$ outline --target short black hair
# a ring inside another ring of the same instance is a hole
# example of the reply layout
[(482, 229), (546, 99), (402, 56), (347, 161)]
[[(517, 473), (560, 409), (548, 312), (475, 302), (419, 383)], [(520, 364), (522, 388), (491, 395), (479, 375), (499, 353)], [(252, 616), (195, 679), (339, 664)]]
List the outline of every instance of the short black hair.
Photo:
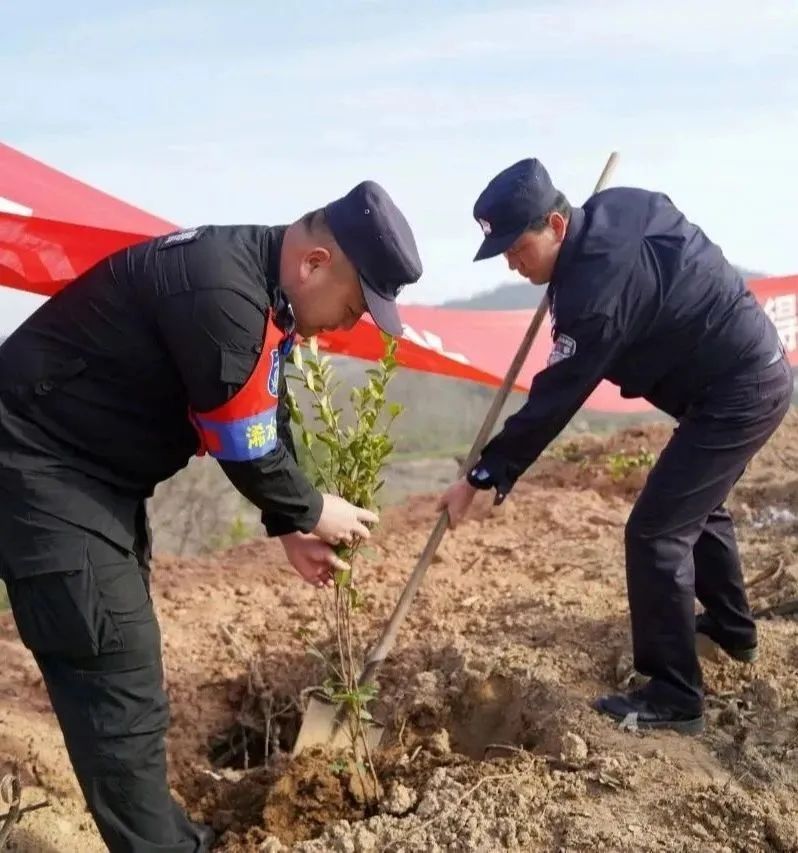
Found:
[(566, 218), (570, 218), (572, 210), (571, 204), (562, 192), (558, 192), (552, 205), (547, 212), (529, 225), (527, 229), (534, 232), (539, 232), (544, 229), (551, 214), (557, 212)]
[(331, 235), (325, 212), (323, 208), (319, 208), (308, 212), (301, 217), (300, 221), (305, 228), (310, 233), (323, 233)]

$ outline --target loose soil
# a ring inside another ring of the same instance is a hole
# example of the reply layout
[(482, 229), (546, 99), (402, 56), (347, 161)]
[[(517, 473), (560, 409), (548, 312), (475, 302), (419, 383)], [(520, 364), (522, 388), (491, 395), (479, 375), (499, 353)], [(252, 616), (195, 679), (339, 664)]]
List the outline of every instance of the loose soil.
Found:
[[(204, 559), (159, 558), (154, 569), (155, 600), (162, 623), (172, 722), (169, 738), (171, 784), (193, 816), (216, 827), (219, 851), (566, 851), (798, 851), (798, 623), (792, 615), (773, 615), (773, 608), (798, 596), (798, 415), (795, 411), (756, 459), (732, 498), (753, 606), (772, 615), (760, 619), (761, 660), (752, 666), (729, 661), (704, 662), (709, 726), (699, 738), (624, 730), (590, 710), (592, 698), (640, 679), (631, 667), (623, 554), (623, 525), (647, 472), (627, 460), (659, 452), (670, 431), (662, 424), (601, 437), (585, 436), (553, 447), (501, 508), (479, 503), (470, 522), (446, 537), (382, 676), (374, 714), (387, 727), (377, 759), (381, 795), (375, 803), (369, 777), (345, 759), (315, 751), (289, 759), (306, 691), (320, 680), (320, 661), (308, 655), (299, 628), (322, 640), (326, 632), (321, 605), (328, 594), (303, 586), (284, 563), (279, 546), (262, 538)], [(12, 836), (12, 850), (91, 852), (104, 849), (82, 804), (41, 680), (7, 613), (0, 617), (0, 650), (6, 663), (0, 693), (0, 774), (19, 761), (25, 786), (23, 806), (47, 798), (51, 807), (26, 815)], [(360, 627), (362, 645), (376, 638), (435, 522), (432, 496), (419, 496), (388, 510), (359, 567), (367, 603)]]

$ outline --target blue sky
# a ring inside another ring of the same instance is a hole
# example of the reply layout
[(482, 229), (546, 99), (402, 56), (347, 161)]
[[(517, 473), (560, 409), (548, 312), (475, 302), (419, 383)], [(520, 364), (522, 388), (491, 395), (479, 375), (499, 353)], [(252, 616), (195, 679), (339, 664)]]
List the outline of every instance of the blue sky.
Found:
[[(419, 283), (406, 289), (403, 300), (432, 304), (479, 291), (509, 278), (500, 260), (471, 263), (481, 233), (470, 215), (475, 198), (493, 174), (523, 156), (539, 156), (574, 203), (588, 195), (611, 149), (622, 153), (613, 183), (663, 190), (739, 264), (777, 275), (798, 272), (795, 209), (798, 193), (798, 4), (793, 0), (669, 0), (658, 5), (629, 0), (572, 0), (565, 2), (310, 0), (295, 4), (271, 2), (96, 2), (4, 4), (0, 110), (3, 141), (108, 192), (183, 225), (211, 222), (285, 222), (345, 192), (367, 176), (382, 183), (404, 210), (415, 230), (426, 273)], [(36, 303), (35, 299), (0, 290), (1, 332), (9, 331)]]

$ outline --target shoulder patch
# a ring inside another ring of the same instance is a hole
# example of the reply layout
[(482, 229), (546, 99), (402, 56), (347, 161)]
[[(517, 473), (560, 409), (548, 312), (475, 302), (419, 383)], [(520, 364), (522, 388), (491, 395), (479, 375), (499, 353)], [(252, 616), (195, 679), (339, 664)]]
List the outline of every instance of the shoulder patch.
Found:
[(549, 356), (547, 364), (551, 366), (574, 355), (577, 346), (576, 341), (571, 337), (560, 333), (556, 338), (551, 352)]
[(194, 228), (181, 231), (170, 234), (163, 238), (159, 246), (159, 250), (165, 249), (177, 245), (182, 245), (194, 241), (201, 235), (202, 231), (201, 227)]
[(274, 397), (278, 397), (279, 384), (280, 362), (280, 353), (279, 349), (272, 349), (270, 355), (270, 364), (267, 382), (267, 389), (270, 395)]

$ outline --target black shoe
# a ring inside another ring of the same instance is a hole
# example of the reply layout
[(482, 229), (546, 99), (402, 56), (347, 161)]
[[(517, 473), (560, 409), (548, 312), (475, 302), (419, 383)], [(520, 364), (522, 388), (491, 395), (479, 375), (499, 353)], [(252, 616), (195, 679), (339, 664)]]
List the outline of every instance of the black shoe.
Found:
[(639, 729), (671, 729), (683, 734), (696, 735), (704, 730), (705, 722), (703, 713), (683, 711), (655, 701), (647, 696), (641, 690), (626, 694), (616, 694), (602, 697), (593, 702), (593, 708), (619, 722), (624, 721), (630, 713), (636, 715), (636, 724)]
[(696, 650), (698, 655), (707, 659), (717, 662), (721, 659), (719, 651), (738, 661), (746, 663), (753, 663), (757, 660), (759, 655), (756, 636), (751, 644), (743, 646), (737, 645), (731, 645), (721, 639), (722, 633), (717, 624), (705, 611), (697, 615), (695, 624), (696, 638)]

